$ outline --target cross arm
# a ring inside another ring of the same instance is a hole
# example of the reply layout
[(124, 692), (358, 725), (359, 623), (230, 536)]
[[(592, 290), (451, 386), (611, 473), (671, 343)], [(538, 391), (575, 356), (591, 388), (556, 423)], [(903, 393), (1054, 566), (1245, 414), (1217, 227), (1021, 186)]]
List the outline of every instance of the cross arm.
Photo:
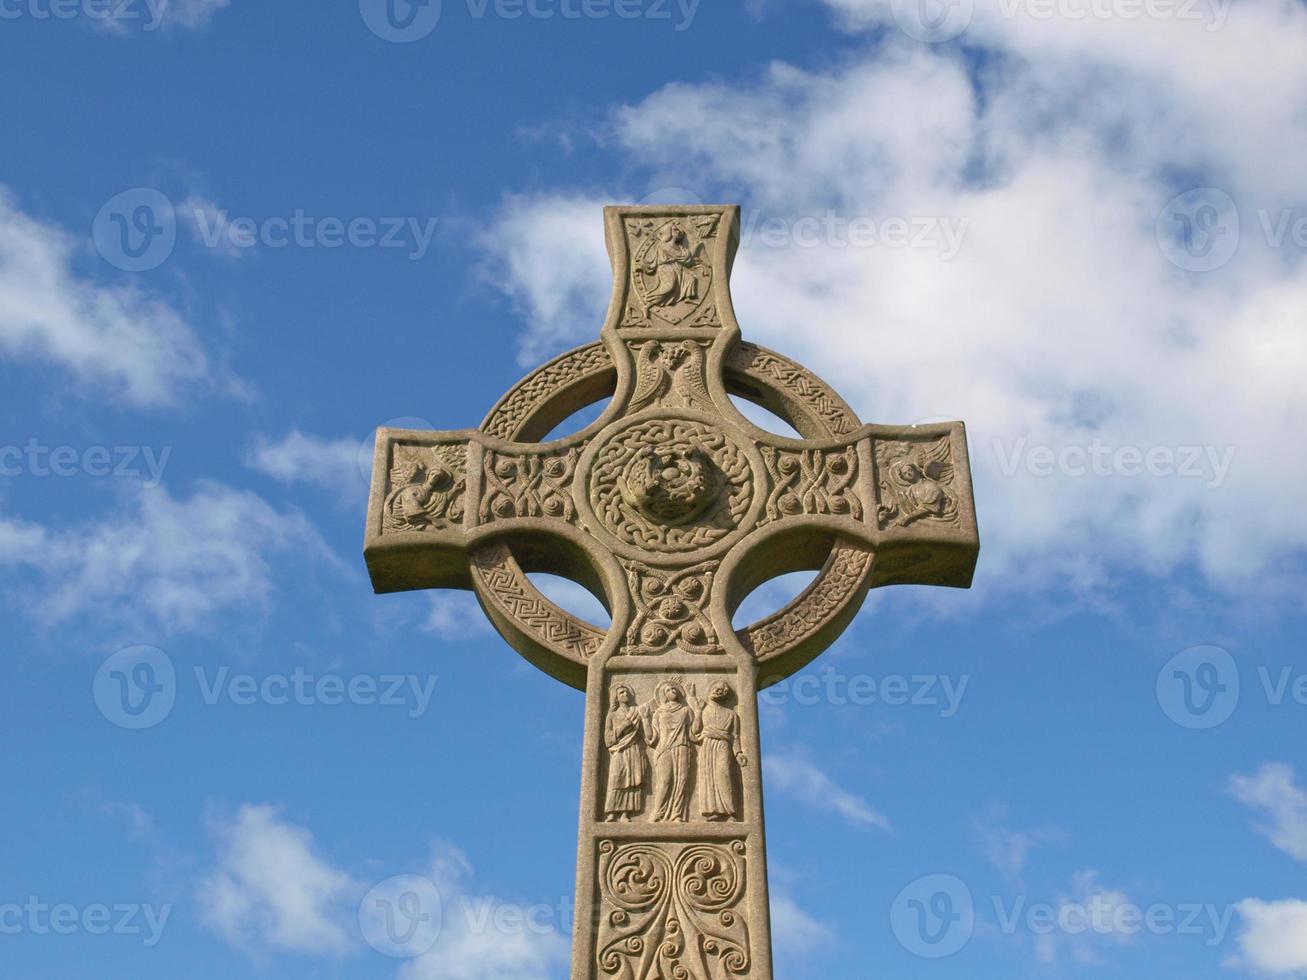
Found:
[(553, 538), (575, 543), (580, 536), (571, 480), (585, 441), (575, 438), (545, 445), (514, 443), (472, 429), (442, 432), (382, 428), (377, 430), (364, 552), (374, 590), (379, 593), (434, 588), (472, 589), (472, 551), (503, 539), (516, 539), (537, 555), (532, 567), (549, 572), (550, 555), (556, 555), (560, 568), (575, 573), (576, 563), (567, 556), (575, 548), (541, 546), (539, 542)]
[[(744, 545), (759, 558), (762, 549), (787, 551), (797, 564), (812, 564), (801, 543), (818, 539), (814, 531), (865, 544), (875, 555), (872, 587), (891, 584), (939, 585), (964, 588), (972, 583), (979, 545), (964, 425), (958, 422), (915, 426), (868, 425), (842, 440), (796, 440), (773, 436), (758, 446), (766, 467), (767, 500), (754, 541)], [(772, 572), (776, 561), (749, 561), (760, 573)], [(746, 589), (757, 583), (742, 582), (739, 588)]]

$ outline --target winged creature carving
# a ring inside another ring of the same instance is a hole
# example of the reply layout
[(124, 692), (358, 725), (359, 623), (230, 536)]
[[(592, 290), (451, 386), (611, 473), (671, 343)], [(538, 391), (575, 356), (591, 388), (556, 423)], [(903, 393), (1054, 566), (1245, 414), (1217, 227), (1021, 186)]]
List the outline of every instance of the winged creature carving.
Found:
[(881, 502), (877, 513), (882, 527), (904, 527), (922, 520), (956, 523), (959, 516), (957, 500), (950, 493), (954, 470), (950, 443), (946, 438), (927, 443), (899, 442), (882, 443), (877, 448)]
[(628, 411), (633, 414), (651, 406), (709, 411), (713, 411), (713, 402), (706, 385), (704, 372), (705, 358), (703, 347), (695, 341), (687, 340), (671, 344), (650, 341), (640, 347), (637, 357), (637, 382)]

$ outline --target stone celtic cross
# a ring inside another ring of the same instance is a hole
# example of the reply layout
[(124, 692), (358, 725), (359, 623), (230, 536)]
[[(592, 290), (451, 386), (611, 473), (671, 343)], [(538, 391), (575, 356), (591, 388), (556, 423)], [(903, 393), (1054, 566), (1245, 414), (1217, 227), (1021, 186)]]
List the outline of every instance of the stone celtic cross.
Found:
[[(569, 351), (533, 372), (504, 396), (477, 430), (438, 432), (379, 429), (364, 552), (376, 592), (434, 588), (472, 589), (503, 639), (546, 673), (586, 693), (573, 980), (772, 978), (757, 692), (808, 664), (847, 627), (871, 587), (900, 583), (968, 587), (979, 548), (962, 423), (914, 426), (862, 425), (840, 396), (796, 362), (741, 340), (729, 293), (729, 275), (739, 236), (738, 207), (606, 208), (606, 240), (614, 271), (613, 296), (600, 341)], [(787, 606), (746, 628), (734, 630), (731, 614), (756, 586), (781, 573), (817, 569), (815, 581)], [(526, 577), (532, 570), (570, 577), (597, 594), (613, 616), (607, 632), (578, 619), (545, 598)], [(802, 440), (764, 432), (735, 410), (728, 393), (761, 405), (790, 423)], [(610, 398), (600, 418), (573, 436), (538, 442), (572, 412)]]

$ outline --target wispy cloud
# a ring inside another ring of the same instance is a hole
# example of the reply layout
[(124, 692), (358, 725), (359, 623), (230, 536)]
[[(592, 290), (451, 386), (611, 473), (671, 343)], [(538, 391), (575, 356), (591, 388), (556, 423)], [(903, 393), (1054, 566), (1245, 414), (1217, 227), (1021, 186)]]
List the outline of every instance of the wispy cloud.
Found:
[(778, 958), (795, 958), (819, 950), (828, 950), (835, 941), (836, 933), (834, 927), (813, 917), (797, 904), (791, 896), (785, 893), (772, 891), (770, 911), (774, 945)]
[(987, 857), (1009, 883), (1018, 884), (1021, 880), (1032, 852), (1042, 844), (1060, 839), (1064, 836), (1058, 831), (1050, 829), (1017, 829), (1010, 826), (1006, 808), (999, 807), (991, 810), (985, 817), (976, 820), (976, 825)]
[(197, 897), (204, 922), (235, 946), (251, 951), (278, 950), (337, 955), (349, 952), (353, 945), (346, 923), (362, 891), (356, 882), (321, 855), (310, 832), (285, 820), (276, 807), (245, 804), (228, 820), (218, 822), (213, 829), (220, 847), (216, 867), (199, 882)]
[[(333, 958), (364, 951), (366, 940), (406, 956), (396, 975), (402, 980), (544, 980), (557, 975), (569, 958), (570, 942), (564, 932), (569, 912), (562, 900), (531, 905), (516, 904), (476, 890), (472, 863), (457, 846), (438, 841), (417, 874), (398, 874), (371, 886), (333, 861), (307, 828), (293, 823), (275, 806), (246, 804), (229, 817), (215, 821), (212, 828), (217, 847), (215, 866), (198, 880), (197, 897), (204, 923), (234, 946), (259, 959), (270, 952), (291, 952)], [(421, 932), (408, 929), (420, 923)]]
[(370, 439), (366, 449), (359, 440), (351, 438), (324, 438), (307, 434), (293, 428), (285, 437), (274, 441), (260, 436), (246, 458), (247, 465), (284, 483), (306, 483), (335, 492), (352, 499), (366, 496), (368, 486), (366, 475), (371, 466)]
[(1230, 780), (1229, 791), (1238, 800), (1258, 813), (1260, 820), (1258, 829), (1278, 848), (1299, 861), (1307, 861), (1307, 794), (1297, 784), (1294, 769), (1287, 764), (1265, 764), (1253, 775), (1236, 775)]
[(555, 914), (563, 902), (526, 906), (503, 902), (494, 896), (479, 894), (473, 889), (473, 865), (459, 849), (444, 843), (436, 845), (427, 875), (441, 895), (444, 912), (441, 934), (429, 951), (400, 969), (399, 980), (545, 980), (560, 975), (569, 959), (570, 939), (559, 930), (562, 923)]
[(863, 798), (841, 787), (825, 772), (813, 763), (801, 750), (783, 749), (772, 753), (764, 759), (764, 772), (768, 788), (790, 796), (818, 809), (838, 815), (857, 826), (890, 830), (891, 826), (887, 817)]
[(0, 186), (0, 355), (18, 361), (53, 364), (85, 383), (132, 405), (161, 406), (178, 401), (183, 388), (204, 380), (210, 367), (194, 328), (179, 311), (159, 297), (131, 285), (107, 286), (79, 277), (72, 267), (77, 246), (64, 230), (19, 211), (11, 192)]
[(25, 610), (44, 624), (57, 624), (81, 614), (156, 624), (168, 629), (198, 628), (224, 609), (265, 609), (276, 589), (273, 558), (290, 554), (336, 570), (345, 568), (305, 517), (296, 510), (278, 510), (256, 494), (205, 481), (189, 497), (173, 497), (165, 487), (133, 489), (118, 513), (83, 525), (55, 527), (0, 516), (0, 571), (9, 570), (9, 597), (23, 597)]

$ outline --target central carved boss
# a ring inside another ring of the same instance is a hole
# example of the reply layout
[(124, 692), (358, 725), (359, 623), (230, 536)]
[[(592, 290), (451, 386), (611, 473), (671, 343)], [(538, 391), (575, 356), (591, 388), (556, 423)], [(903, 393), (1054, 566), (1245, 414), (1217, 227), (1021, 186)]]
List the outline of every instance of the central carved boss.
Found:
[(748, 451), (708, 418), (655, 417), (620, 423), (598, 438), (593, 457), (582, 462), (589, 468), (589, 484), (584, 498), (591, 503), (596, 527), (610, 534), (627, 550), (668, 554), (694, 552), (715, 544), (742, 526), (754, 502), (756, 477)]

